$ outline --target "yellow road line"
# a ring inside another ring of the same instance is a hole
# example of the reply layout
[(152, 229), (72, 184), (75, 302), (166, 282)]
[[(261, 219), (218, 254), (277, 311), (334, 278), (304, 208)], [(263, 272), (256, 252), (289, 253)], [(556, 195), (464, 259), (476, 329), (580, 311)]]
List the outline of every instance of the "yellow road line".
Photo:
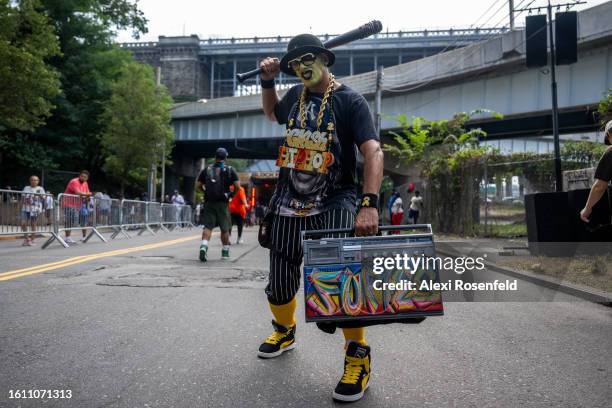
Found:
[(62, 261), (55, 262), (17, 270), (0, 273), (0, 281), (5, 281), (21, 277), (35, 274), (57, 269), (90, 261), (98, 259), (142, 251), (168, 246), (190, 241), (193, 240), (200, 239), (199, 235), (189, 237), (181, 238), (169, 241), (122, 249), (83, 256), (79, 256), (66, 259)]

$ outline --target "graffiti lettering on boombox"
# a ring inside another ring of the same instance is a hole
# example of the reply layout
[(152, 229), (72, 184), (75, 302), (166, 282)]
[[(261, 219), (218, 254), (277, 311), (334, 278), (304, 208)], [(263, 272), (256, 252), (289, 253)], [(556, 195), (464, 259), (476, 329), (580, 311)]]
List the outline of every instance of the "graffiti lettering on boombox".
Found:
[(382, 279), (386, 282), (400, 282), (404, 280), (410, 280), (416, 283), (415, 287), (419, 289), (421, 281), (438, 281), (436, 271), (423, 269), (419, 270), (413, 275), (401, 270), (390, 271), (382, 276), (362, 269), (359, 263), (349, 265), (329, 265), (317, 267), (306, 267), (304, 272), (306, 277), (305, 287), (306, 313), (308, 317), (339, 316), (372, 316), (392, 314), (409, 314), (415, 312), (443, 310), (440, 291), (410, 290), (375, 290), (374, 281)]

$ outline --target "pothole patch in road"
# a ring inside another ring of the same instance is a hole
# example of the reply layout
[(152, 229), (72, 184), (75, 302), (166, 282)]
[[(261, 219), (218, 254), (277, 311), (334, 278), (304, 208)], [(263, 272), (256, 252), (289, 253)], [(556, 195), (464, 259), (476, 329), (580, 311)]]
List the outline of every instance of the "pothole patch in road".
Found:
[(109, 277), (103, 281), (97, 282), (96, 285), (103, 286), (114, 286), (135, 287), (152, 288), (157, 287), (161, 288), (174, 287), (183, 287), (187, 285), (175, 276), (169, 276), (139, 273), (120, 276)]
[(143, 256), (134, 256), (131, 258), (136, 258), (141, 259), (143, 258), (147, 260), (167, 260), (174, 259), (174, 256), (161, 256), (153, 255), (145, 256), (147, 255)]

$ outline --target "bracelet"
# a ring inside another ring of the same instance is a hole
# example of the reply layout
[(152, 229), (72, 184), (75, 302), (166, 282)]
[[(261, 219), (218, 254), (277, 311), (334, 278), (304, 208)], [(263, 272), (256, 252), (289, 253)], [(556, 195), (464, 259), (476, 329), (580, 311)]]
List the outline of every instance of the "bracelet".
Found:
[(370, 193), (365, 193), (364, 195), (363, 193), (360, 203), (360, 208), (366, 208), (364, 207), (378, 209), (378, 195)]
[(260, 78), (260, 83), (262, 88), (265, 89), (271, 89), (275, 87), (275, 80), (273, 79), (269, 80), (265, 80)]

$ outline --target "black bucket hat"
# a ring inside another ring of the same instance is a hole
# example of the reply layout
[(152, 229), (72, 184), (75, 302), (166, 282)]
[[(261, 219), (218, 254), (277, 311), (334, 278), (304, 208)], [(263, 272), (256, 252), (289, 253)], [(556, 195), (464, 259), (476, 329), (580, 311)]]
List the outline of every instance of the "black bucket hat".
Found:
[(328, 58), (328, 62), (327, 66), (332, 66), (335, 60), (335, 55), (325, 47), (319, 38), (311, 34), (300, 34), (290, 40), (287, 48), (287, 52), (283, 58), (281, 59), (280, 66), (281, 71), (287, 75), (296, 76), (295, 71), (287, 64), (292, 60), (300, 56), (310, 52), (314, 54), (325, 54)]

